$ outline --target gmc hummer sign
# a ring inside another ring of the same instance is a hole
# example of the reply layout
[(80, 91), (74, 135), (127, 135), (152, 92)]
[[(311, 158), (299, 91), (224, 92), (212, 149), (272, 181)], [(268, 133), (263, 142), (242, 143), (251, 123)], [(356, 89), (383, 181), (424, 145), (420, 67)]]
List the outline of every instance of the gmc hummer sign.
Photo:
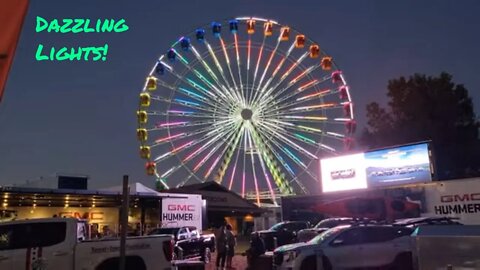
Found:
[(162, 200), (162, 214), (161, 212), (162, 227), (173, 227), (194, 226), (201, 230), (202, 226), (202, 202), (201, 198), (197, 199), (190, 198), (188, 199), (166, 198)]

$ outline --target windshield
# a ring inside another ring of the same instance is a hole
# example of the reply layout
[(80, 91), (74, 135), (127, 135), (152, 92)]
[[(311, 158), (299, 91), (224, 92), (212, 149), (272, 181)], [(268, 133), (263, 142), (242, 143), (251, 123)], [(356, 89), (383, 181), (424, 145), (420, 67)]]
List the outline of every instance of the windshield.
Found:
[(340, 227), (335, 227), (325, 231), (321, 233), (309, 241), (308, 242), (308, 243), (313, 244), (321, 244), (326, 239), (340, 231), (350, 226), (338, 226)]
[(274, 225), (270, 228), (270, 230), (277, 231), (281, 228), (283, 227), (284, 223), (278, 223)]
[(326, 219), (321, 221), (317, 223), (315, 227), (316, 229), (321, 228), (331, 228), (335, 227), (339, 225), (346, 224), (350, 223), (351, 219), (347, 218), (342, 218), (344, 219)]

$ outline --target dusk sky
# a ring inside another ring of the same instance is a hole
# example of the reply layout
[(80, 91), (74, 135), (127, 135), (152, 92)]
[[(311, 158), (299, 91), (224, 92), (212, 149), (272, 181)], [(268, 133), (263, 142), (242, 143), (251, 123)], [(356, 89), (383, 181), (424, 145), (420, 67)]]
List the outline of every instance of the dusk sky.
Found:
[[(307, 0), (229, 1), (192, 0), (184, 1), (106, 1), (90, 0), (86, 1), (32, 0), (30, 5), (0, 108), (0, 185), (19, 183), (40, 178), (50, 178), (57, 174), (89, 175), (91, 188), (119, 185), (124, 174), (130, 175), (130, 179), (153, 187), (153, 179), (145, 175), (144, 162), (138, 155), (139, 144), (135, 135), (138, 98), (146, 77), (158, 57), (179, 37), (214, 20), (222, 20), (240, 16), (255, 16), (274, 19), (280, 23), (292, 26), (320, 44), (323, 49), (331, 55), (343, 71), (349, 83), (359, 125), (357, 136), (365, 126), (365, 105), (373, 100), (385, 104), (388, 79), (420, 73), (435, 76), (444, 71), (452, 74), (454, 82), (465, 85), (474, 101), (476, 115), (480, 116), (480, 0), (446, 1), (386, 1), (382, 0), (320, 1)], [(92, 20), (112, 18), (125, 20), (130, 30), (120, 33), (96, 33), (66, 34), (35, 32), (36, 16), (48, 19), (83, 18)], [(106, 43), (110, 46), (106, 61), (35, 61), (35, 53), (39, 44), (49, 47), (102, 46)]]

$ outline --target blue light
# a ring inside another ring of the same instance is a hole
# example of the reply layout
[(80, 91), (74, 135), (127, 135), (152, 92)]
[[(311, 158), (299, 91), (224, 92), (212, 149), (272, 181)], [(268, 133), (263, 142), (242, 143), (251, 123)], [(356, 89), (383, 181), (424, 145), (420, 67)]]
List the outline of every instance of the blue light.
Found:
[(230, 31), (232, 33), (237, 33), (238, 29), (238, 21), (234, 19), (235, 20), (231, 20), (229, 21)]
[(196, 38), (198, 42), (203, 42), (205, 37), (205, 30), (203, 29), (197, 29), (196, 32)]
[(180, 41), (180, 45), (183, 51), (188, 51), (190, 46), (190, 39), (185, 37), (182, 37)]
[(221, 24), (216, 22), (212, 22), (212, 31), (215, 37), (220, 37), (221, 29)]

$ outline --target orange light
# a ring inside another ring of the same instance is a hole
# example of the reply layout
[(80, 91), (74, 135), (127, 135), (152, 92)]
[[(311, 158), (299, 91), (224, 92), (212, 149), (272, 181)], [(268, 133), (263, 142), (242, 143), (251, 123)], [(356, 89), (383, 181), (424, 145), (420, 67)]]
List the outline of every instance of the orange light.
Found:
[(310, 46), (310, 56), (311, 58), (315, 58), (319, 57), (320, 51), (320, 49), (318, 45), (315, 44)]
[(280, 40), (283, 41), (288, 41), (289, 39), (290, 32), (290, 28), (288, 27), (282, 27), (281, 30), (281, 36)]
[(295, 47), (298, 48), (303, 48), (305, 44), (305, 36), (303, 35), (297, 35), (296, 38), (295, 43)]
[(247, 21), (247, 33), (250, 34), (254, 34), (255, 30), (255, 20), (251, 19)]
[(332, 57), (323, 57), (321, 61), (321, 65), (322, 69), (326, 71), (331, 70), (332, 66)]
[(273, 31), (273, 24), (270, 22), (265, 22), (264, 25), (264, 35), (267, 36), (271, 36)]

